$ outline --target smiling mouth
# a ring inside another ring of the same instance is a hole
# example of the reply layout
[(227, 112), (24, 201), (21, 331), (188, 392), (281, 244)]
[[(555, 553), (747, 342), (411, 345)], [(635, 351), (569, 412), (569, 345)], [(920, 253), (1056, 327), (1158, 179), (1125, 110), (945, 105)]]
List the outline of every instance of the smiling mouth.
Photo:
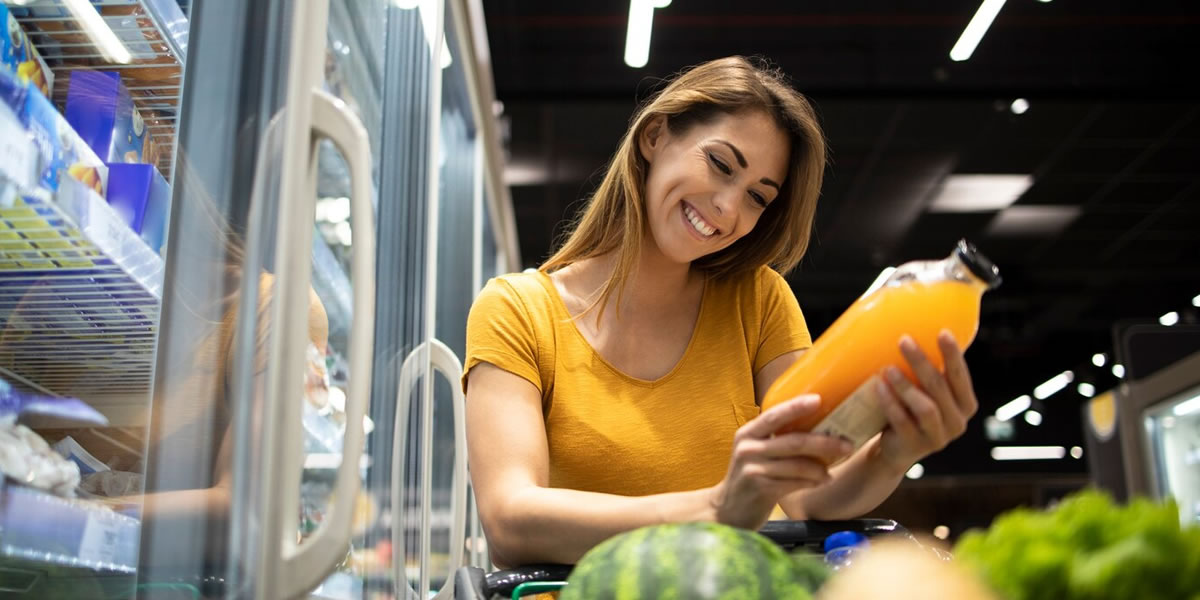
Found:
[(684, 203), (682, 210), (685, 219), (697, 233), (703, 237), (708, 238), (714, 236), (719, 230), (708, 223), (694, 210), (688, 204)]

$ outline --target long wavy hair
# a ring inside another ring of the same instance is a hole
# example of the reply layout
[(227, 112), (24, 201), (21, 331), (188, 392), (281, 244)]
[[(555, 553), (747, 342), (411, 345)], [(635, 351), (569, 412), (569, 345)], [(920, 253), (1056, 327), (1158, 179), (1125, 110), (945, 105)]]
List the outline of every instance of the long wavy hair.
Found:
[(826, 143), (811, 103), (789, 85), (781, 72), (761, 60), (735, 56), (707, 62), (683, 71), (636, 112), (596, 192), (572, 225), (563, 245), (538, 268), (547, 274), (584, 259), (615, 253), (615, 267), (586, 312), (599, 306), (600, 311), (615, 292), (618, 299), (635, 266), (647, 229), (644, 199), (648, 163), (638, 148), (638, 139), (653, 120), (662, 115), (672, 135), (683, 135), (693, 127), (713, 122), (722, 116), (757, 111), (769, 114), (789, 138), (791, 148), (787, 175), (778, 197), (767, 206), (753, 230), (726, 248), (692, 261), (693, 267), (716, 279), (751, 272), (765, 264), (786, 275), (800, 262), (808, 246), (826, 162)]

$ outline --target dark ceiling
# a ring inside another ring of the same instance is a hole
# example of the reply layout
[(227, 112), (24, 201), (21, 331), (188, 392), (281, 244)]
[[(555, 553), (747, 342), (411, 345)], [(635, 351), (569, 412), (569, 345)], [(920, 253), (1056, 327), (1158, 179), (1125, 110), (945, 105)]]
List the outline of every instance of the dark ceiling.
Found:
[[(1166, 311), (1180, 311), (1182, 323), (1197, 322), (1191, 299), (1200, 293), (1200, 95), (1196, 87), (1197, 59), (1200, 58), (1200, 7), (1192, 1), (1010, 0), (969, 61), (955, 63), (947, 55), (978, 5), (974, 0), (715, 2), (710, 0), (678, 0), (656, 12), (649, 66), (633, 70), (622, 62), (628, 2), (488, 0), (485, 9), (498, 97), (508, 128), (509, 173), (522, 252), (527, 267), (546, 257), (563, 221), (590, 193), (638, 102), (680, 67), (729, 54), (757, 54), (773, 59), (815, 103), (832, 148), (814, 239), (806, 260), (789, 278), (814, 334), (821, 333), (871, 282), (883, 266), (948, 254), (957, 239), (971, 239), (1000, 266), (1006, 283), (985, 299), (980, 335), (968, 354), (984, 412), (988, 412), (1067, 368), (1102, 391), (1118, 382), (1110, 372), (1089, 363), (1094, 352), (1112, 352), (1114, 323), (1127, 319), (1155, 322)], [(1032, 174), (1035, 182), (1014, 207), (1049, 207), (1043, 210), (1067, 214), (1059, 228), (1039, 208), (1022, 209), (1035, 215), (1029, 228), (995, 229), (996, 211), (970, 214), (934, 213), (926, 209), (946, 175), (968, 173)], [(928, 474), (1004, 471), (1084, 471), (1084, 460), (993, 463), (978, 418), (966, 438), (925, 462)], [(1041, 408), (1046, 418), (1041, 428), (1019, 423), (1015, 444), (1083, 445), (1079, 414), (1082, 399), (1073, 386), (1046, 400)], [(1029, 102), (1025, 114), (1014, 114), (1008, 107), (1018, 97)]]

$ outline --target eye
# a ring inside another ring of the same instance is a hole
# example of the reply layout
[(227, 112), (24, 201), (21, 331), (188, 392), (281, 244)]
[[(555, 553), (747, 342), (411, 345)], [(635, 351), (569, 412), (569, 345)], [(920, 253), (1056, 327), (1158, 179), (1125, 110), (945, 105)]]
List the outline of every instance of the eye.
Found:
[(730, 167), (719, 159), (713, 154), (709, 153), (708, 156), (711, 163), (721, 172), (726, 175), (730, 175), (732, 171)]
[(764, 196), (763, 196), (757, 192), (751, 191), (750, 194), (754, 202), (762, 208), (765, 208), (768, 204), (768, 203)]

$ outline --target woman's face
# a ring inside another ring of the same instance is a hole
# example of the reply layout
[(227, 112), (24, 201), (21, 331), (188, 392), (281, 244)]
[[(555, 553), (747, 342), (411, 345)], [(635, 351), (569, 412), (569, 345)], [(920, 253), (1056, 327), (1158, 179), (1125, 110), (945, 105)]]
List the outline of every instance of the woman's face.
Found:
[(696, 125), (679, 135), (671, 134), (663, 118), (647, 127), (639, 141), (639, 148), (649, 164), (645, 193), (646, 212), (652, 236), (661, 252), (672, 261), (686, 263), (726, 248), (752, 230), (766, 208), (779, 194), (787, 172), (790, 148), (787, 135), (766, 113), (755, 111), (721, 116), (709, 123)]

